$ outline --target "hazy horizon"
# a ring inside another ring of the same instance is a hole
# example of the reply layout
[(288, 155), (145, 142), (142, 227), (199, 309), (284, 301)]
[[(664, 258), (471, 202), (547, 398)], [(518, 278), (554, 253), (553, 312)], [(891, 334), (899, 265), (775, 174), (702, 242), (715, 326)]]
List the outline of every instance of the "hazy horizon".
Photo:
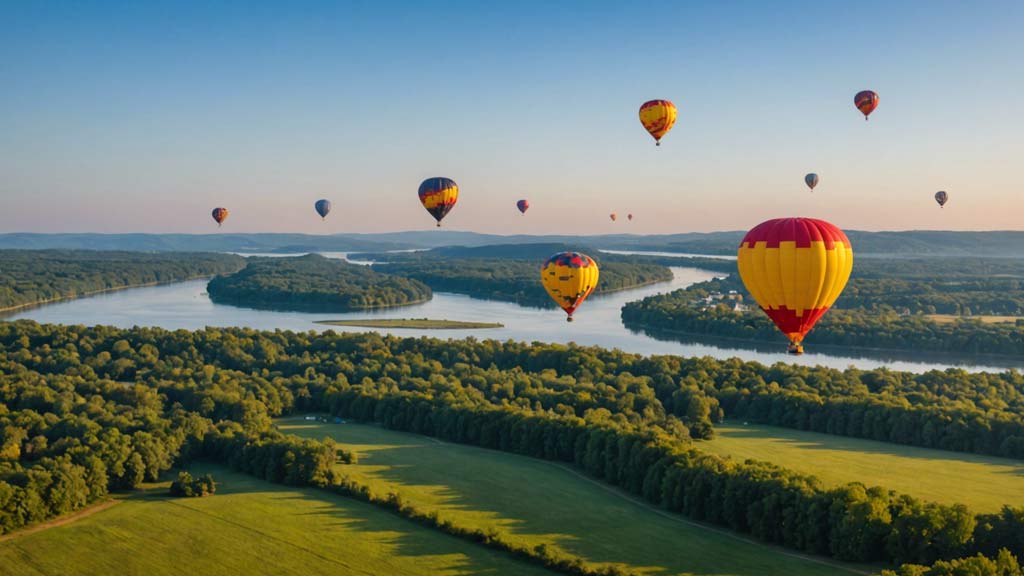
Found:
[[(664, 234), (748, 229), (766, 218), (799, 215), (824, 218), (847, 230), (1022, 230), (1024, 177), (1011, 169), (1024, 154), (1024, 111), (1017, 102), (1024, 78), (1012, 72), (1023, 49), (1024, 3), (995, 1), (981, 4), (864, 2), (848, 5), (816, 2), (668, 4), (657, 10), (599, 2), (497, 6), (458, 2), (435, 6), (411, 3), (88, 4), (8, 3), (0, 6), (0, 77), (7, 79), (0, 100), (0, 232), (195, 233), (357, 233), (433, 229), (434, 221), (417, 202), (416, 188), (425, 177), (449, 176), (461, 186), (460, 202), (444, 222), (445, 229), (500, 234)], [(638, 106), (653, 97), (671, 99), (680, 110), (677, 124), (658, 149), (637, 121)], [(853, 105), (853, 95), (864, 88), (880, 93), (880, 105), (867, 123)], [(335, 211), (322, 223), (311, 207), (318, 198), (332, 199)], [(227, 206), (231, 215), (220, 230), (208, 215), (214, 206)], [(818, 172), (822, 181), (812, 194), (802, 183), (805, 172)], [(940, 210), (931, 197), (938, 189), (950, 192), (949, 205)], [(525, 217), (513, 205), (524, 196), (532, 205)]]

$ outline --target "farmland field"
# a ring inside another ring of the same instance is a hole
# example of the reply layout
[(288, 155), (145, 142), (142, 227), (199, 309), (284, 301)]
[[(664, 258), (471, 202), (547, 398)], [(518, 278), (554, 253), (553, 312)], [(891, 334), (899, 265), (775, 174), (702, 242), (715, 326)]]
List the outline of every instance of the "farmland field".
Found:
[(161, 575), (202, 574), (208, 576), (250, 574), (299, 575), (414, 575), (511, 574), (534, 576), (549, 573), (490, 550), (420, 526), (372, 506), (317, 490), (279, 486), (213, 466), (194, 466), (191, 471), (211, 472), (218, 482), (217, 495), (204, 498), (165, 498), (167, 484), (150, 486), (146, 492), (135, 494), (107, 509), (74, 522), (0, 541), (0, 576), (79, 575)]
[(870, 486), (878, 485), (927, 500), (945, 503), (962, 503), (979, 512), (995, 512), (1005, 504), (1018, 505), (1024, 498), (1024, 462), (1001, 458), (920, 448), (860, 439), (753, 424), (745, 426), (737, 422), (729, 422), (716, 426), (716, 439), (700, 443), (700, 449), (741, 460), (752, 459), (764, 460), (795, 470), (816, 475), (829, 486), (858, 481)]
[(742, 575), (815, 575), (853, 573), (864, 567), (810, 560), (784, 550), (748, 541), (729, 532), (690, 523), (683, 518), (645, 505), (610, 487), (590, 479), (561, 464), (469, 446), (444, 443), (434, 439), (366, 425), (313, 423), (294, 418), (278, 421), (283, 431), (318, 439), (329, 436), (359, 455), (357, 465), (338, 465), (349, 476), (372, 487), (375, 492), (395, 491), (419, 508), (438, 511), (460, 524), (499, 528), (510, 535), (511, 540), (536, 545), (544, 542), (597, 564), (614, 564), (645, 574)]

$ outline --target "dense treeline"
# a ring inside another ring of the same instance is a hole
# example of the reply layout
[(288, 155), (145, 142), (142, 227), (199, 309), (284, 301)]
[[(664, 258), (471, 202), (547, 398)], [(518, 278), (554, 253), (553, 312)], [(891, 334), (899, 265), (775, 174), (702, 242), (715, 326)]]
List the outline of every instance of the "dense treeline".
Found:
[[(900, 303), (936, 310), (941, 306), (939, 297), (925, 303), (928, 292), (914, 293), (919, 283), (889, 278), (875, 285), (869, 280), (852, 281), (833, 309), (819, 321), (808, 337), (808, 344), (945, 352), (1024, 355), (1024, 320), (992, 324), (962, 316), (950, 322), (937, 322), (925, 316), (892, 308)], [(736, 275), (723, 279), (700, 283), (684, 289), (628, 303), (622, 309), (623, 322), (632, 329), (701, 334), (779, 343), (781, 349), (785, 344), (785, 338), (749, 297)], [(703, 300), (710, 292), (736, 290), (750, 307), (747, 311), (735, 311), (723, 302), (708, 307)], [(1015, 310), (1015, 298), (1024, 301), (1024, 292), (1010, 292), (1006, 297), (995, 291), (986, 293), (988, 310)], [(981, 306), (977, 297), (949, 303), (961, 312)], [(870, 303), (874, 305), (873, 309), (841, 309), (844, 305)]]
[(948, 561), (939, 561), (931, 566), (924, 566), (917, 564), (906, 564), (895, 570), (883, 570), (882, 576), (1024, 576), (1024, 568), (1019, 563), (1017, 558), (1007, 550), (1001, 550), (996, 557), (990, 558), (980, 554), (974, 556)]
[(556, 307), (539, 282), (541, 265), (553, 254), (561, 251), (574, 250), (586, 253), (599, 262), (600, 278), (595, 295), (673, 279), (672, 272), (664, 265), (653, 260), (643, 261), (623, 256), (603, 253), (583, 247), (574, 247), (562, 244), (527, 244), (477, 247), (444, 247), (425, 252), (368, 254), (352, 256), (356, 258), (364, 257), (375, 261), (374, 270), (398, 273), (421, 281), (437, 291), (460, 293), (479, 298), (514, 302), (518, 304), (537, 307)]
[(247, 267), (233, 275), (214, 278), (208, 285), (209, 297), (215, 302), (262, 309), (337, 312), (413, 304), (429, 300), (432, 295), (429, 287), (416, 280), (395, 274), (380, 273), (366, 267), (313, 254), (300, 257), (288, 258), (250, 258)]
[[(703, 453), (689, 438), (710, 436), (712, 424), (744, 403), (783, 419), (819, 421), (840, 402), (859, 415), (862, 430), (904, 431), (905, 414), (921, 410), (911, 428), (926, 428), (934, 417), (937, 437), (992, 443), (1020, 427), (1024, 382), (1019, 374), (969, 374), (954, 370), (917, 375), (878, 370), (870, 372), (658, 356), (649, 358), (617, 351), (570, 346), (384, 337), (374, 334), (263, 332), (245, 329), (186, 331), (45, 326), (23, 322), (0, 325), (2, 459), (0, 525), (17, 527), (10, 519), (31, 502), (44, 503), (49, 514), (75, 507), (62, 504), (65, 485), (91, 485), (69, 481), (39, 489), (29, 481), (59, 466), (59, 460), (94, 455), (111, 471), (119, 458), (108, 458), (93, 438), (132, 434), (128, 452), (136, 451), (147, 478), (195, 456), (210, 458), (275, 482), (320, 486), (334, 486), (333, 464), (346, 459), (330, 444), (282, 436), (271, 428), (272, 417), (301, 410), (316, 410), (455, 441), (565, 462), (670, 510), (800, 550), (851, 560), (926, 563), (980, 553), (995, 557), (1001, 547), (1024, 553), (1024, 509), (1007, 508), (1000, 514), (975, 515), (963, 506), (942, 506), (858, 483), (826, 490), (817, 479), (762, 462), (738, 462)], [(816, 402), (788, 405), (794, 399), (815, 397)]]
[(176, 281), (235, 272), (244, 266), (244, 259), (235, 255), (200, 253), (166, 253), (98, 252), (79, 250), (0, 250), (0, 310), (85, 295), (91, 293), (123, 287)]

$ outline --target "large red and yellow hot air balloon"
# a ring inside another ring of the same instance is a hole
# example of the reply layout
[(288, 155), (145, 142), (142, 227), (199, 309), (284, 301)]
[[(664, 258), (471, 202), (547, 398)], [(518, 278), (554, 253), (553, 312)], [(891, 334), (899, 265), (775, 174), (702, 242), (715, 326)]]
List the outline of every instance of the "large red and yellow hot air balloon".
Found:
[(582, 304), (595, 288), (599, 279), (599, 271), (596, 262), (588, 256), (574, 252), (562, 252), (551, 256), (544, 264), (541, 269), (541, 280), (545, 289), (554, 301), (568, 314), (567, 321), (572, 321), (574, 311)]
[(443, 177), (433, 177), (423, 181), (418, 190), (418, 195), (423, 207), (437, 220), (437, 226), (441, 227), (441, 221), (451, 210), (457, 202), (459, 191), (457, 184), (451, 179)]
[(763, 222), (748, 232), (738, 249), (738, 268), (743, 283), (763, 310), (789, 339), (791, 353), (802, 353), (802, 340), (815, 324), (835, 302), (847, 283), (853, 264), (853, 252), (848, 239), (841, 229), (825, 221), (808, 218), (782, 218)]
[(855, 105), (861, 112), (864, 116), (866, 121), (868, 120), (868, 116), (877, 108), (879, 101), (879, 95), (873, 91), (869, 90), (865, 90), (855, 94)]
[(640, 108), (639, 117), (641, 122), (646, 130), (655, 138), (657, 146), (660, 146), (660, 141), (672, 128), (677, 118), (677, 110), (674, 104), (667, 100), (652, 100), (644, 103)]
[(228, 216), (228, 210), (222, 207), (218, 207), (213, 209), (211, 215), (213, 219), (217, 222), (219, 227), (225, 221)]

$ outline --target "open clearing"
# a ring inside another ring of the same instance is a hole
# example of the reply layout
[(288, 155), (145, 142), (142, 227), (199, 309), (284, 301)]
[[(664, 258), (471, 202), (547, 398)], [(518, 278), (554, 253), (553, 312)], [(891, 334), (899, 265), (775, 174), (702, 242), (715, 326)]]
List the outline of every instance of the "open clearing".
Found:
[(551, 573), (495, 552), (415, 524), (367, 504), (312, 489), (277, 486), (223, 468), (203, 465), (190, 467), (194, 472), (211, 472), (218, 483), (216, 496), (201, 498), (165, 499), (167, 484), (150, 486), (148, 492), (125, 497), (120, 504), (64, 525), (15, 537), (0, 544), (0, 575), (163, 575), (202, 574), (207, 576), (264, 575), (465, 575), (469, 574), (543, 576)]
[(316, 323), (325, 325), (358, 327), (379, 328), (438, 329), (442, 330), (453, 329), (476, 329), (501, 328), (505, 326), (500, 323), (474, 322), (450, 320), (435, 320), (423, 318), (424, 319), (365, 319), (343, 320), (331, 320), (317, 321)]
[(698, 444), (701, 449), (740, 460), (753, 459), (768, 461), (793, 470), (816, 475), (829, 485), (838, 485), (858, 481), (870, 486), (878, 485), (927, 500), (945, 503), (964, 503), (977, 512), (996, 512), (1005, 504), (1019, 505), (1024, 499), (1024, 462), (1008, 459), (929, 449), (753, 424), (745, 426), (737, 422), (728, 422), (716, 426), (716, 439)]
[(1020, 319), (1024, 319), (1022, 316), (1002, 316), (988, 315), (966, 316), (943, 314), (928, 314), (926, 317), (938, 323), (952, 323), (958, 320), (977, 320), (987, 324), (1004, 323), (1010, 323), (1015, 322)]
[(730, 532), (688, 523), (685, 518), (653, 508), (611, 487), (585, 477), (561, 464), (469, 446), (444, 443), (430, 438), (359, 424), (319, 424), (291, 418), (278, 421), (283, 431), (317, 439), (329, 436), (359, 455), (358, 465), (338, 465), (345, 473), (381, 493), (395, 491), (422, 510), (437, 510), (460, 524), (499, 528), (513, 539), (533, 545), (547, 543), (597, 564), (618, 564), (646, 574), (796, 576), (852, 573), (862, 566), (827, 565), (784, 550), (747, 541)]

